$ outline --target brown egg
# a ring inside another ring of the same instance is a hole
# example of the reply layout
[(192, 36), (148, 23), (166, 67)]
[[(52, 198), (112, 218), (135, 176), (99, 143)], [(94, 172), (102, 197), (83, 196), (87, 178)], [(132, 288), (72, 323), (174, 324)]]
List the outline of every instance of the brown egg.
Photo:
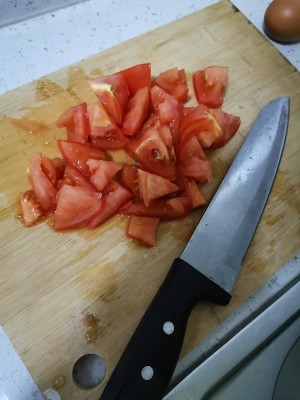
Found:
[(273, 0), (270, 4), (266, 10), (264, 18), (264, 25), (265, 31), (268, 36), (274, 40), (281, 42), (295, 42), (300, 40), (300, 0)]

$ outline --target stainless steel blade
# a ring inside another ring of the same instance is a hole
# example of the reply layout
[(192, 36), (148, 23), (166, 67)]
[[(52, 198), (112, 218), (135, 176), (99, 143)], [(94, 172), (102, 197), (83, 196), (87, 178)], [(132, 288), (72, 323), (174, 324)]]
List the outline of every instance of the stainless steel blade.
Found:
[(262, 110), (246, 138), (242, 146), (220, 186), (180, 258), (184, 260), (230, 293), (240, 270), (241, 264), (257, 226), (266, 203), (277, 171), (284, 145), (288, 125), (289, 109), (289, 98), (281, 97), (272, 101)]

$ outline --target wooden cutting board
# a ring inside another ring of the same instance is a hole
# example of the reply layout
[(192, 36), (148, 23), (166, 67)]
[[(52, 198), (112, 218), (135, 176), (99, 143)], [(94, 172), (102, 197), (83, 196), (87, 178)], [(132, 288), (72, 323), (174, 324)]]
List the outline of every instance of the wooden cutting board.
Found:
[[(191, 316), (183, 348), (182, 355), (190, 351), (196, 343), (208, 334), (299, 250), (299, 169), (300, 75), (278, 52), (244, 17), (225, 1), (122, 44), (4, 95), (0, 99), (1, 121), (0, 199), (1, 249), (0, 288), (0, 322), (41, 390), (51, 387), (58, 376), (62, 385), (58, 390), (63, 399), (97, 399), (104, 385), (91, 390), (83, 390), (74, 384), (72, 374), (73, 364), (86, 353), (96, 353), (105, 359), (107, 371), (105, 383), (142, 315), (166, 274), (173, 259), (180, 254), (201, 215), (201, 210), (180, 221), (163, 223), (159, 230), (157, 245), (151, 249), (137, 246), (126, 238), (124, 231), (126, 220), (116, 217), (97, 230), (55, 233), (45, 222), (32, 228), (24, 228), (17, 217), (19, 192), (28, 188), (25, 171), (32, 155), (36, 152), (43, 152), (51, 157), (59, 154), (55, 139), (63, 136), (63, 132), (55, 127), (56, 118), (69, 106), (84, 101), (95, 101), (86, 83), (86, 76), (108, 74), (141, 62), (151, 62), (153, 75), (173, 66), (185, 68), (190, 82), (192, 72), (208, 65), (228, 65), (230, 72), (224, 110), (241, 116), (242, 123), (238, 134), (226, 147), (210, 153), (215, 175), (214, 182), (203, 187), (206, 195), (211, 198), (260, 110), (273, 98), (284, 95), (291, 98), (290, 124), (286, 145), (278, 174), (267, 207), (245, 260), (242, 271), (234, 290), (231, 304), (226, 308), (210, 305), (197, 306)], [(14, 125), (11, 117), (31, 119), (42, 124), (33, 134)]]

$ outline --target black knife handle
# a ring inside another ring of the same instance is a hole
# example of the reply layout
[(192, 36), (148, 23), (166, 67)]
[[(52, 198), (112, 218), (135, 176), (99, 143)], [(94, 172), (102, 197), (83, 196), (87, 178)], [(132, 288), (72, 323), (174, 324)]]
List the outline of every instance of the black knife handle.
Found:
[(217, 285), (183, 260), (175, 259), (169, 272), (134, 333), (119, 361), (102, 395), (100, 400), (162, 400), (172, 376), (178, 360), (182, 346), (188, 319), (192, 309), (200, 300), (209, 301), (216, 304), (225, 305), (229, 303), (231, 296)]

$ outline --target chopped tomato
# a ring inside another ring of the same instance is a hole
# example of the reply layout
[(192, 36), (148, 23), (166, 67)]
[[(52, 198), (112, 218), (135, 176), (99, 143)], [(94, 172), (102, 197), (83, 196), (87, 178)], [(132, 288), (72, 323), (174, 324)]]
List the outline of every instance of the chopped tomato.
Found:
[(212, 170), (210, 162), (208, 161), (202, 148), (196, 137), (193, 137), (181, 144), (177, 150), (178, 164), (178, 168), (181, 174), (187, 177), (195, 179), (197, 181), (206, 181), (210, 182), (212, 179)]
[(125, 78), (122, 73), (117, 73), (112, 75), (95, 78), (88, 81), (92, 89), (95, 93), (98, 98), (103, 105), (107, 112), (113, 119), (116, 123), (120, 125), (122, 123), (123, 113), (126, 107), (127, 102), (129, 94), (129, 89)]
[(199, 104), (193, 107), (182, 105), (189, 93), (185, 70), (175, 67), (162, 72), (151, 83), (151, 65), (145, 62), (112, 74), (87, 81), (98, 99), (89, 105), (85, 102), (68, 108), (57, 120), (57, 126), (66, 128), (69, 140), (57, 140), (62, 157), (51, 159), (41, 154), (35, 154), (29, 164), (28, 175), (33, 189), (21, 194), (20, 198), (25, 226), (30, 226), (53, 213), (55, 230), (60, 230), (86, 227), (93, 230), (120, 211), (130, 216), (126, 235), (150, 246), (154, 246), (159, 221), (186, 217), (194, 208), (207, 204), (198, 183), (212, 181), (212, 166), (206, 156), (205, 149), (223, 146), (236, 133), (240, 125), (240, 118), (224, 112), (221, 108), (228, 78), (228, 68), (213, 66), (195, 72), (193, 76), (194, 93)]
[(170, 126), (166, 124), (162, 124), (158, 115), (154, 114), (151, 114), (144, 124), (142, 130), (142, 132), (146, 132), (149, 127), (157, 129), (159, 135), (165, 144), (169, 149), (173, 147), (173, 135)]
[(153, 200), (148, 208), (144, 203), (132, 203), (124, 208), (123, 212), (129, 215), (146, 216), (150, 217), (159, 218), (163, 220), (168, 220), (180, 218), (187, 216), (193, 207), (191, 198), (182, 196), (170, 199), (163, 199)]
[(109, 185), (108, 185), (103, 193), (103, 208), (91, 221), (88, 226), (89, 229), (93, 229), (105, 222), (108, 219), (117, 213), (124, 204), (128, 203), (132, 198), (132, 194), (120, 184), (115, 181), (111, 181)]
[(183, 196), (187, 196), (191, 198), (192, 200), (193, 208), (207, 204), (207, 202), (204, 196), (196, 182), (193, 180), (189, 180), (186, 185), (185, 189), (183, 193)]
[(92, 104), (88, 106), (88, 111), (89, 119), (91, 127), (91, 138), (92, 144), (96, 147), (107, 150), (110, 149), (121, 149), (124, 147), (128, 140), (115, 123), (110, 117), (102, 105), (98, 102)]
[(198, 103), (206, 105), (213, 108), (221, 107), (228, 79), (228, 68), (221, 66), (210, 66), (198, 71), (193, 74), (193, 84), (195, 95), (197, 99)]
[(43, 218), (43, 213), (41, 207), (35, 194), (33, 190), (28, 190), (28, 191), (21, 193), (20, 200), (22, 211), (22, 217), (24, 225), (27, 227), (33, 226), (35, 224)]
[(84, 188), (89, 191), (93, 192), (96, 190), (95, 189), (78, 170), (69, 164), (66, 164), (66, 165), (63, 178), (61, 183), (60, 186), (62, 186), (65, 184), (73, 186), (79, 186)]
[(185, 71), (184, 69), (179, 69), (176, 67), (163, 72), (158, 75), (154, 80), (154, 84), (160, 87), (169, 94), (173, 96), (177, 100), (181, 102), (186, 100), (188, 93), (188, 89)]
[(102, 160), (88, 159), (87, 164), (91, 172), (91, 176), (89, 180), (100, 193), (107, 185), (122, 167), (122, 165), (118, 163), (112, 161)]
[(147, 207), (149, 206), (151, 201), (155, 199), (159, 198), (168, 194), (176, 192), (179, 188), (177, 185), (166, 179), (160, 176), (138, 169), (138, 175), (140, 195), (142, 200)]
[(209, 148), (222, 134), (222, 130), (218, 123), (205, 105), (200, 104), (200, 105), (194, 108), (188, 112), (183, 117), (181, 121), (179, 136), (179, 139), (181, 142), (187, 140), (192, 136), (196, 136), (200, 143), (203, 148)]
[(56, 123), (57, 127), (61, 128), (64, 127), (67, 129), (68, 140), (81, 143), (85, 143), (88, 141), (90, 132), (90, 127), (87, 112), (87, 104), (86, 102), (73, 106), (68, 109), (62, 114), (61, 114)]
[(136, 239), (144, 244), (151, 246), (155, 246), (156, 240), (157, 230), (159, 225), (160, 219), (158, 218), (138, 216), (130, 216), (127, 229), (127, 235), (131, 238)]
[(58, 182), (64, 176), (65, 168), (65, 163), (63, 159), (59, 157), (55, 157), (51, 159), (51, 164), (52, 164), (56, 171), (56, 176)]
[(92, 192), (80, 186), (76, 186), (64, 185), (59, 192), (57, 205), (54, 217), (54, 228), (57, 230), (62, 230), (83, 227), (87, 225), (91, 220), (103, 207), (102, 193)]
[(44, 211), (50, 212), (54, 210), (56, 205), (56, 196), (57, 190), (48, 178), (48, 177), (45, 173), (42, 168), (42, 163), (43, 157), (41, 153), (38, 153), (33, 156), (30, 162), (29, 167), (29, 178), (38, 201)]
[(150, 101), (149, 90), (147, 86), (138, 90), (130, 99), (128, 103), (126, 112), (123, 120), (122, 127), (122, 131), (127, 135), (135, 135), (139, 130), (142, 126), (147, 117), (149, 112)]
[(173, 138), (171, 130), (169, 126), (167, 125), (160, 125), (158, 128), (158, 132), (163, 141), (167, 147), (167, 148), (171, 149), (173, 146)]
[(58, 145), (65, 161), (70, 164), (75, 168), (79, 170), (84, 176), (89, 176), (89, 169), (87, 165), (88, 159), (105, 159), (105, 153), (101, 150), (93, 147), (89, 145), (85, 145), (80, 143), (71, 142), (64, 140), (58, 140)]
[(63, 176), (65, 166), (63, 160), (62, 160), (57, 157), (52, 160), (44, 155), (42, 155), (41, 162), (41, 167), (48, 179), (54, 187), (57, 187), (58, 183), (58, 182)]
[(212, 147), (212, 148), (216, 148), (224, 146), (236, 133), (238, 130), (241, 123), (240, 117), (230, 114), (226, 113), (219, 109), (215, 109), (217, 110), (211, 110), (212, 116), (213, 114), (215, 118), (222, 129), (222, 134), (218, 139), (213, 142)]
[(146, 87), (150, 88), (151, 84), (151, 64), (149, 63), (143, 63), (145, 64), (140, 64), (136, 65), (124, 70), (120, 71), (120, 72), (125, 78), (127, 82), (129, 90), (132, 95), (136, 93), (139, 89)]
[(120, 175), (120, 182), (128, 189), (132, 192), (135, 197), (140, 198), (139, 184), (138, 181), (138, 170), (136, 166), (132, 165), (123, 165)]
[(179, 121), (183, 111), (183, 106), (175, 98), (171, 96), (158, 86), (156, 85), (151, 88), (151, 98), (154, 110), (154, 112), (159, 116), (161, 124), (166, 124), (170, 125), (172, 132), (176, 133), (178, 129)]
[(126, 145), (125, 150), (129, 156), (133, 157), (140, 165), (142, 169), (154, 173), (172, 181), (176, 179), (175, 159), (175, 155), (172, 150), (168, 149), (163, 141), (156, 128), (150, 127), (138, 137), (131, 141)]

